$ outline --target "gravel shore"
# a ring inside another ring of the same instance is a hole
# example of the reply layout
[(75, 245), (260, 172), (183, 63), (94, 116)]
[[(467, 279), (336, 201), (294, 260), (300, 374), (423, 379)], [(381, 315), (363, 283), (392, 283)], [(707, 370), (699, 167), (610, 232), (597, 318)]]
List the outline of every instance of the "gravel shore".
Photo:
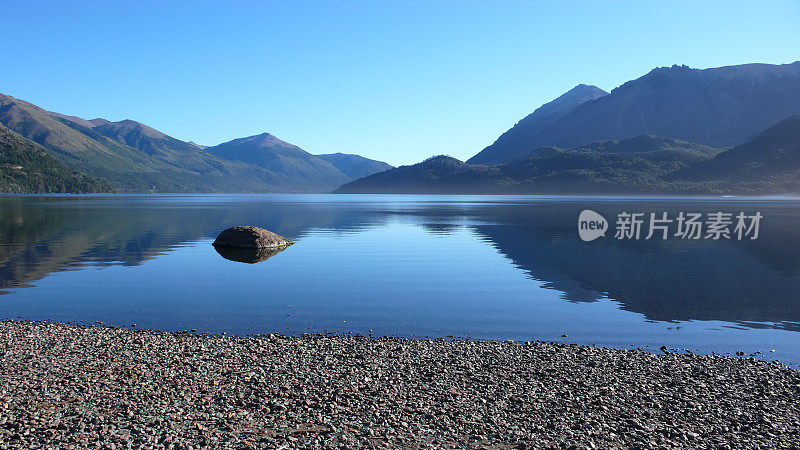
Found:
[(377, 447), (384, 448), (442, 447), (446, 448), (611, 447), (733, 447), (800, 447), (800, 371), (753, 359), (677, 354), (654, 355), (643, 352), (557, 344), (319, 336), (226, 337), (188, 333), (164, 333), (108, 327), (10, 321), (0, 322), (0, 447), (211, 448)]

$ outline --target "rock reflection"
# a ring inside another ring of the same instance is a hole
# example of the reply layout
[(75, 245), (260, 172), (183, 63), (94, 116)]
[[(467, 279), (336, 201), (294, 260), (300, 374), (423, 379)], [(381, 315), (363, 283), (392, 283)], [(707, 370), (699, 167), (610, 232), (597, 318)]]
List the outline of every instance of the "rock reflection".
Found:
[(268, 248), (263, 248), (253, 249), (218, 246), (213, 246), (219, 255), (228, 260), (243, 263), (253, 264), (265, 261), (275, 255), (285, 250), (288, 246)]

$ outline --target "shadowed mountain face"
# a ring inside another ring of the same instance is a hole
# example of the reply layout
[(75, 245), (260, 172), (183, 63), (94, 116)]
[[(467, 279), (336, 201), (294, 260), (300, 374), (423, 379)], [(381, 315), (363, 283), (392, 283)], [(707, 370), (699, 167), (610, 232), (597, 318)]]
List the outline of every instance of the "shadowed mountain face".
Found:
[(650, 135), (642, 135), (626, 139), (594, 142), (577, 147), (573, 151), (580, 152), (589, 152), (619, 154), (656, 153), (666, 151), (691, 155), (708, 157), (718, 154), (721, 150), (715, 148), (671, 138), (658, 137)]
[(538, 146), (531, 147), (528, 143), (531, 135), (535, 135), (572, 111), (578, 106), (589, 101), (609, 94), (598, 87), (582, 84), (575, 87), (554, 100), (539, 107), (532, 113), (521, 120), (497, 139), (493, 144), (467, 161), (472, 164), (492, 165), (513, 159), (523, 158), (530, 155)]
[(536, 193), (603, 193), (664, 192), (684, 188), (683, 184), (674, 188), (663, 181), (664, 176), (716, 154), (719, 150), (674, 139), (641, 136), (623, 140), (591, 143), (569, 151), (552, 147), (541, 147), (532, 152), (532, 156), (494, 166), (468, 164), (446, 156), (433, 157), (419, 164), (392, 169), (341, 186), (334, 193), (438, 193), (461, 194)]
[(35, 143), (24, 138), (0, 124), (0, 192), (16, 194), (78, 193), (113, 192), (113, 188), (103, 180), (88, 176), (70, 168), (46, 153), (42, 147)]
[(541, 147), (532, 152), (532, 156), (493, 166), (472, 165), (447, 157), (435, 157), (418, 164), (390, 170), (343, 185), (334, 193), (371, 193), (526, 194), (558, 193), (628, 194), (632, 193), (719, 194), (783, 194), (800, 192), (800, 117), (792, 116), (771, 127), (746, 143), (726, 151), (671, 138), (663, 138), (646, 135), (620, 140), (593, 142), (568, 150), (551, 147)]
[(351, 154), (336, 153), (332, 154), (315, 155), (326, 161), (334, 166), (352, 179), (358, 179), (393, 168), (394, 167), (387, 163), (370, 159), (357, 155)]
[(607, 95), (586, 101), (551, 123), (509, 130), (507, 139), (502, 137), (468, 161), (472, 163), (497, 164), (521, 157), (542, 146), (571, 148), (595, 141), (622, 139), (645, 134), (671, 137), (714, 147), (730, 147), (747, 141), (769, 126), (791, 115), (800, 114), (800, 62), (783, 65), (751, 64), (702, 70), (679, 66), (655, 69), (644, 76), (624, 84)]
[(334, 193), (346, 194), (353, 193), (401, 193), (405, 194), (424, 193), (462, 193), (471, 192), (480, 193), (502, 182), (502, 175), (498, 169), (484, 166), (470, 165), (451, 157), (442, 155), (430, 158), (420, 163), (409, 166), (403, 166), (378, 173), (346, 184), (336, 189)]
[(676, 174), (675, 179), (699, 182), (709, 182), (718, 184), (723, 189), (738, 185), (740, 191), (765, 192), (800, 192), (800, 116), (791, 116), (768, 129), (753, 139), (744, 144), (719, 154), (715, 157)]
[[(402, 205), (395, 198), (386, 202), (316, 198), (309, 202), (246, 197), (216, 200), (212, 197), (152, 197), (100, 198), (1, 198), (0, 290), (30, 285), (52, 273), (94, 266), (117, 265), (140, 266), (160, 255), (169, 260), (171, 251), (204, 239), (197, 251), (216, 252), (210, 242), (220, 231), (234, 224), (253, 224), (273, 230), (298, 243), (283, 253), (295, 255), (316, 250), (303, 240), (317, 233), (344, 237), (379, 231), (399, 222), (420, 228), (433, 239), (442, 239), (468, 228), (477, 240), (493, 247), (512, 265), (548, 289), (559, 291), (565, 301), (581, 303), (610, 298), (619, 303), (621, 308), (658, 321), (719, 320), (751, 327), (774, 327), (800, 332), (800, 238), (794, 230), (800, 227), (799, 207), (793, 202), (668, 200), (642, 200), (638, 201), (567, 199), (553, 200), (421, 198)], [(716, 211), (762, 213), (763, 217), (758, 240), (683, 240), (678, 238), (631, 241), (613, 239), (613, 233), (590, 243), (580, 241), (575, 230), (579, 212), (588, 207), (613, 222), (618, 212), (666, 212), (673, 218), (680, 211), (706, 213)], [(253, 263), (269, 255), (237, 255), (221, 257)], [(280, 264), (283, 254), (263, 264)], [(324, 247), (332, 241), (310, 240)], [(420, 247), (397, 253), (424, 252)], [(381, 260), (382, 254), (368, 254), (372, 260)]]
[(85, 172), (112, 180), (118, 177), (127, 177), (129, 173), (134, 176), (152, 172), (156, 163), (151, 161), (141, 152), (103, 136), (90, 136), (65, 124), (62, 118), (53, 116), (48, 112), (30, 103), (0, 94), (0, 123), (24, 137), (41, 145), (52, 155), (69, 166)]

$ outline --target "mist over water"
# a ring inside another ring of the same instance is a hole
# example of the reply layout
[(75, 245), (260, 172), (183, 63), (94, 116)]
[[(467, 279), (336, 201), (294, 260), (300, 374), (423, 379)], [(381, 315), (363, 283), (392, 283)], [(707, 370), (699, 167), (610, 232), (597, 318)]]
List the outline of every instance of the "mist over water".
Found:
[[(347, 332), (381, 335), (558, 341), (656, 351), (661, 345), (700, 352), (733, 353), (737, 351), (798, 365), (800, 361), (800, 200), (780, 199), (531, 197), (516, 196), (196, 195), (130, 196), (0, 197), (0, 293), (0, 318), (94, 322), (143, 328), (238, 334), (264, 333)], [(614, 220), (621, 211), (649, 213), (710, 212), (759, 212), (764, 216), (757, 240), (614, 240)], [(297, 242), (286, 250), (254, 264), (224, 258), (210, 244), (222, 229), (236, 225), (261, 226)], [(587, 208), (608, 219), (610, 229), (604, 236), (587, 243), (578, 238), (577, 218)]]

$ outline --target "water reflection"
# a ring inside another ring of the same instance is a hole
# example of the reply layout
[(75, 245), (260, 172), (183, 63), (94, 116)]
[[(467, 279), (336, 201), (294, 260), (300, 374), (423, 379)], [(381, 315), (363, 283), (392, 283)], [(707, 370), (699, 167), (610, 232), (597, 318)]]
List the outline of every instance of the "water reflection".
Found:
[(213, 246), (217, 253), (224, 258), (231, 261), (252, 264), (262, 262), (283, 251), (288, 248), (284, 246), (275, 248), (240, 248), (220, 246)]
[[(109, 197), (7, 197), (0, 199), (0, 290), (30, 286), (49, 274), (91, 265), (140, 265), (179, 246), (211, 238), (230, 225), (247, 223), (273, 230), (299, 243), (308, 233), (326, 231), (338, 236), (376, 229), (397, 221), (420, 227), (430, 236), (442, 240), (465, 228), (496, 249), (515, 266), (548, 289), (559, 291), (565, 301), (577, 303), (612, 298), (625, 310), (639, 313), (653, 321), (719, 320), (750, 328), (770, 327), (800, 332), (800, 216), (797, 202), (785, 201), (612, 200), (491, 198), (312, 196), (256, 196), (150, 197)], [(760, 211), (765, 218), (758, 241), (685, 241), (678, 239), (639, 241), (619, 241), (607, 238), (587, 243), (579, 240), (574, 226), (579, 212), (588, 207), (610, 218), (622, 211), (661, 212)], [(219, 252), (227, 260), (251, 263), (264, 261), (275, 254), (238, 254)]]
[(254, 224), (276, 231), (292, 240), (297, 240), (311, 229), (326, 228), (355, 231), (379, 224), (385, 217), (373, 212), (357, 209), (337, 208), (331, 205), (278, 202), (257, 202), (241, 197), (222, 197), (225, 201), (207, 197), (171, 197), (122, 196), (118, 197), (0, 197), (0, 290), (27, 286), (51, 273), (88, 265), (138, 265), (174, 247), (214, 236), (232, 224)]

